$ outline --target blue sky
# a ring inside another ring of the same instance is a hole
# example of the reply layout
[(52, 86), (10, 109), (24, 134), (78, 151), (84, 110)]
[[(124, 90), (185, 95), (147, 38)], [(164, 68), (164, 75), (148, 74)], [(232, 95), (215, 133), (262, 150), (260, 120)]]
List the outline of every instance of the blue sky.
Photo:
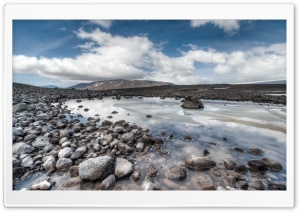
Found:
[(286, 22), (281, 20), (192, 20), (154, 20), (150, 21), (140, 20), (116, 20), (112, 21), (104, 20), (42, 20), (38, 21), (28, 20), (13, 21), (13, 78), (14, 82), (36, 85), (46, 85), (51, 84), (64, 87), (83, 82), (97, 81), (115, 79), (142, 79), (173, 82), (179, 84), (230, 83), (286, 79)]

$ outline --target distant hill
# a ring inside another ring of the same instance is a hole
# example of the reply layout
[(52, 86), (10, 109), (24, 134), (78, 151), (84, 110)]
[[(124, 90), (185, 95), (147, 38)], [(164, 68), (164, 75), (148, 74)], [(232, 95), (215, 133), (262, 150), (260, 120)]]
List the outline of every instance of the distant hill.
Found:
[(88, 89), (91, 90), (108, 90), (119, 89), (134, 88), (147, 87), (160, 86), (169, 85), (173, 85), (172, 83), (155, 81), (143, 80), (124, 80), (120, 79), (118, 80), (98, 81), (93, 82), (89, 83), (81, 83), (70, 87), (68, 88), (72, 88), (82, 90)]
[(40, 86), (38, 87), (47, 88), (60, 88), (60, 87), (53, 85), (46, 85), (44, 86)]
[(251, 82), (237, 83), (233, 83), (236, 84), (286, 84), (286, 80), (271, 80), (267, 81), (261, 81)]

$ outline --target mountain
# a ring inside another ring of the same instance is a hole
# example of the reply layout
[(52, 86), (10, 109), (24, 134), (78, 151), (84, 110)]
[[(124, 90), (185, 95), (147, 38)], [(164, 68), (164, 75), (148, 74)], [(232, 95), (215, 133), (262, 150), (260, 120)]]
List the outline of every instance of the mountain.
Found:
[(147, 87), (160, 86), (169, 85), (173, 85), (172, 83), (155, 81), (143, 80), (124, 80), (120, 79), (118, 80), (98, 81), (93, 82), (89, 83), (81, 83), (70, 87), (68, 88), (72, 88), (82, 90), (86, 89), (93, 90), (108, 90), (119, 89), (134, 88)]
[(271, 80), (267, 81), (261, 81), (251, 82), (237, 83), (233, 83), (236, 84), (286, 84), (286, 80)]
[(60, 87), (53, 85), (46, 85), (44, 86), (40, 86), (38, 87), (47, 88), (60, 88)]

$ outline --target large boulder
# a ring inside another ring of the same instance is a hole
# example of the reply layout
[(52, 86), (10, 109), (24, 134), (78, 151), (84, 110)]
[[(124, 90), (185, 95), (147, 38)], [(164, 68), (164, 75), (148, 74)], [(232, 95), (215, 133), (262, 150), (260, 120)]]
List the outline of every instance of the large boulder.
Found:
[(211, 168), (217, 165), (216, 164), (216, 163), (208, 157), (201, 157), (194, 155), (190, 155), (192, 156), (188, 156), (185, 161), (185, 165), (189, 168), (195, 171), (197, 171), (206, 170)]
[(49, 138), (41, 136), (40, 136), (36, 138), (34, 142), (32, 142), (32, 146), (36, 148), (40, 148), (44, 147), (50, 143)]
[(111, 157), (107, 156), (103, 156), (101, 157), (91, 158), (79, 164), (79, 175), (82, 179), (91, 180), (91, 181), (99, 179), (99, 180), (103, 180), (111, 174), (113, 174), (115, 169), (115, 159)]
[(26, 154), (31, 154), (29, 153), (33, 152), (34, 148), (27, 144), (22, 142), (17, 143), (13, 144), (12, 149), (13, 154), (19, 154), (17, 155)]
[(182, 105), (183, 108), (191, 109), (195, 109), (204, 108), (204, 105), (203, 104), (199, 99), (195, 98), (185, 98), (185, 99)]
[(120, 178), (125, 177), (129, 175), (133, 172), (133, 164), (127, 160), (126, 159), (118, 158), (117, 158), (116, 162), (115, 173), (114, 173), (117, 178)]

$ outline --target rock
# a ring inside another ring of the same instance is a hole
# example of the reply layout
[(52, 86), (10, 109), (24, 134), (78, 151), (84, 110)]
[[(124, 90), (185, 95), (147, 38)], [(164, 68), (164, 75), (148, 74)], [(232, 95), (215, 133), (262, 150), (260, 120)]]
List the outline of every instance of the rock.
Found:
[(36, 148), (42, 148), (49, 144), (50, 144), (49, 139), (49, 138), (41, 136), (40, 136), (36, 138), (35, 141), (32, 142), (32, 146)]
[(133, 172), (133, 164), (127, 160), (126, 159), (118, 158), (117, 157), (115, 171), (115, 175), (118, 179), (121, 178), (125, 177), (129, 175)]
[(102, 126), (111, 126), (113, 123), (111, 121), (105, 120), (104, 120), (101, 125)]
[(269, 189), (272, 190), (286, 190), (286, 185), (281, 184), (277, 184), (269, 182), (268, 185)]
[(159, 190), (159, 187), (158, 186), (154, 184), (154, 182), (153, 178), (152, 178), (148, 176), (146, 176), (145, 179), (142, 184), (142, 190), (148, 191), (151, 190)]
[(241, 148), (237, 147), (236, 146), (233, 150), (237, 152), (238, 152), (242, 153), (247, 152)]
[(73, 152), (70, 158), (73, 160), (75, 160), (82, 157), (83, 155), (86, 151), (86, 147), (84, 146), (79, 147), (75, 152)]
[(31, 167), (29, 166), (33, 165), (33, 159), (29, 156), (26, 157), (22, 160), (21, 165), (23, 167)]
[(117, 126), (113, 128), (113, 132), (121, 134), (122, 133), (125, 131), (124, 127), (120, 126)]
[(141, 176), (141, 171), (139, 169), (135, 169), (137, 170), (134, 170), (130, 177), (131, 180), (135, 181), (135, 182), (140, 180)]
[(71, 167), (73, 163), (71, 159), (65, 158), (61, 158), (57, 161), (56, 166), (56, 168), (60, 170), (61, 169), (65, 169), (70, 167), (70, 165)]
[[(103, 140), (109, 142), (110, 144), (113, 140), (114, 139), (110, 133), (109, 135), (105, 135), (103, 138)], [(100, 144), (105, 145), (103, 143)], [(101, 141), (100, 140), (100, 142), (101, 142)]]
[(147, 171), (147, 176), (151, 177), (155, 177), (157, 174), (158, 173), (156, 168), (151, 164), (149, 166), (148, 164)]
[(183, 138), (185, 140), (192, 140), (192, 137), (188, 135), (184, 135)]
[(44, 151), (49, 152), (55, 147), (53, 144), (50, 143), (46, 145), (43, 149)]
[(72, 154), (73, 153), (72, 148), (68, 147), (64, 147), (66, 148), (61, 149), (58, 154), (58, 157), (61, 158), (69, 158)]
[(20, 112), (27, 110), (30, 108), (29, 106), (23, 103), (19, 103), (21, 104), (13, 105), (13, 113)]
[(22, 142), (18, 142), (18, 143), (13, 144), (12, 149), (13, 154), (21, 155), (22, 154), (29, 154), (34, 151), (34, 148), (27, 144)]
[(206, 149), (204, 149), (203, 154), (205, 156), (209, 155), (211, 153)]
[(118, 145), (118, 151), (119, 151), (123, 154), (128, 155), (132, 153), (133, 151), (134, 153), (134, 149), (126, 144), (121, 142), (119, 142)]
[(13, 178), (20, 178), (24, 175), (27, 170), (27, 168), (23, 167), (17, 167), (13, 168)]
[(42, 164), (44, 165), (42, 165), (47, 172), (51, 172), (55, 170), (56, 166), (56, 162), (54, 157), (48, 157), (48, 159)]
[(242, 174), (246, 174), (248, 171), (247, 167), (244, 165), (238, 165), (235, 169), (235, 171)]
[(146, 115), (147, 118), (151, 118), (153, 116), (151, 115)]
[(225, 162), (224, 160), (224, 165), (228, 170), (232, 170), (236, 167), (236, 163), (234, 161), (230, 160), (226, 160)]
[(246, 190), (248, 189), (248, 183), (245, 181), (237, 181), (236, 183), (236, 187), (239, 189)]
[(91, 180), (103, 180), (110, 175), (114, 173), (115, 163), (115, 159), (111, 157), (107, 156), (101, 156), (103, 157), (91, 158), (79, 164), (79, 175), (82, 179)]
[(93, 152), (92, 152), (85, 157), (87, 158), (96, 158), (97, 156), (97, 154)]
[(181, 107), (189, 109), (193, 109), (204, 108), (204, 107), (203, 103), (199, 100), (195, 98), (185, 98), (185, 99)]
[(38, 137), (36, 136), (38, 135), (30, 134), (26, 136), (25, 135), (24, 142), (34, 140)]
[(13, 156), (12, 161), (13, 167), (18, 167), (20, 165), (20, 161), (18, 160), (14, 157)]
[(69, 140), (68, 139), (67, 137), (62, 137), (59, 141), (59, 145), (61, 145)]
[(62, 148), (69, 147), (70, 147), (71, 143), (70, 141), (68, 141), (64, 142), (61, 146)]
[(282, 165), (279, 163), (275, 161), (268, 158), (264, 158), (260, 160), (264, 163), (268, 170), (275, 172), (280, 172), (282, 169)]
[(198, 185), (201, 191), (202, 190), (215, 190), (214, 183), (213, 185), (213, 181), (208, 175), (202, 174), (198, 174), (196, 177)]
[(80, 183), (82, 182), (80, 177), (73, 177), (71, 178), (66, 182), (62, 184), (60, 188), (66, 189), (73, 188), (75, 189), (73, 190), (77, 190), (78, 187), (80, 190)]
[(110, 147), (111, 149), (115, 147), (114, 146), (118, 144), (120, 141), (118, 139), (114, 139), (110, 144)]
[(115, 175), (111, 174), (112, 175), (109, 175), (106, 179), (101, 182), (99, 186), (96, 185), (96, 189), (99, 190), (108, 190), (113, 187), (116, 182), (116, 178)]
[(69, 138), (70, 137), (70, 133), (69, 130), (61, 130), (60, 133), (60, 138), (65, 138), (63, 137)]
[(192, 156), (188, 156), (185, 161), (185, 165), (189, 168), (195, 171), (206, 170), (215, 166), (217, 164), (208, 157), (201, 157), (194, 155), (190, 155)]
[(187, 175), (187, 173), (184, 167), (182, 166), (177, 166), (168, 170), (166, 175), (168, 179), (181, 181), (185, 179), (186, 179)]
[(135, 139), (135, 134), (133, 133), (126, 133), (122, 135), (122, 140), (126, 143), (131, 142), (129, 141), (134, 141)]
[(250, 149), (249, 152), (250, 154), (260, 156), (264, 153), (262, 150), (258, 149)]
[(220, 177), (221, 177), (224, 172), (222, 172), (219, 168), (215, 167), (214, 167), (210, 169), (210, 173), (215, 176)]
[(45, 120), (46, 121), (52, 119), (52, 115), (46, 114), (47, 113), (44, 113), (40, 114), (37, 116), (37, 120)]
[(94, 126), (88, 126), (86, 129), (87, 132), (92, 132), (98, 129)]
[(70, 169), (70, 175), (71, 177), (75, 177), (79, 176), (79, 166), (71, 166)]
[(50, 182), (49, 182), (45, 180), (37, 184), (34, 184), (31, 189), (34, 190), (49, 190), (51, 186)]
[(141, 152), (143, 151), (144, 147), (144, 143), (140, 142), (138, 143), (137, 143), (136, 147), (136, 151)]
[(264, 185), (260, 180), (256, 180), (255, 183), (254, 181), (252, 185), (251, 183), (251, 187), (255, 188), (257, 190), (265, 190), (265, 186)]
[(248, 163), (247, 163), (249, 167), (252, 171), (260, 173), (265, 173), (263, 172), (267, 171), (267, 168), (264, 163), (259, 160), (250, 160), (252, 161), (248, 161)]

